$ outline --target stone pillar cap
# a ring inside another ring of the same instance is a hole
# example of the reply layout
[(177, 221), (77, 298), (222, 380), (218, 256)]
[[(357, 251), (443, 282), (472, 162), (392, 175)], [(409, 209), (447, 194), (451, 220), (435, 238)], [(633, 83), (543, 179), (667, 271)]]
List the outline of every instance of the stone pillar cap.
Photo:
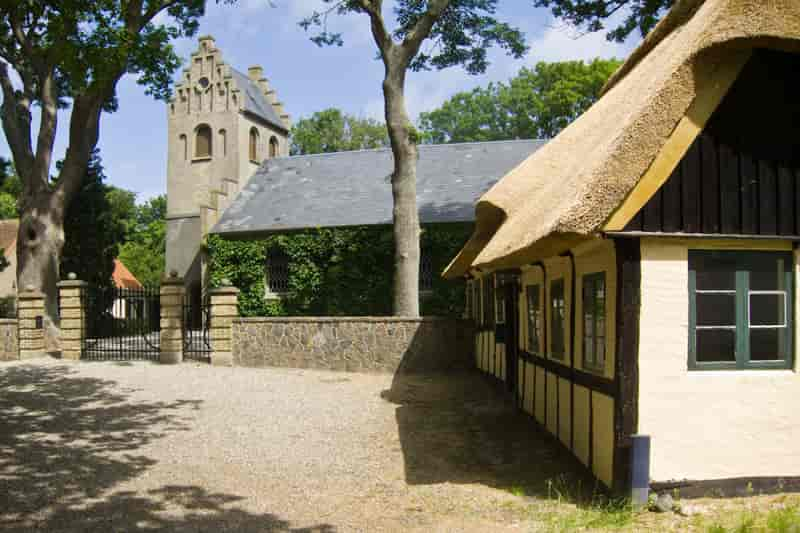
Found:
[(67, 280), (58, 281), (57, 285), (59, 288), (82, 287), (88, 286), (87, 282), (80, 280), (72, 279)]
[(241, 292), (237, 287), (231, 286), (222, 286), (224, 287), (213, 288), (208, 290), (209, 295), (230, 294), (237, 294)]

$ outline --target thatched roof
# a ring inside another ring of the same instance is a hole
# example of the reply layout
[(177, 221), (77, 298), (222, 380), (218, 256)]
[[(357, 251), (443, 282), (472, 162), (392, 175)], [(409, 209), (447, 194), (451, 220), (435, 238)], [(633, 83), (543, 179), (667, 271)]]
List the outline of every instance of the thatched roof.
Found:
[(520, 265), (567, 249), (576, 243), (596, 235), (650, 167), (697, 96), (699, 88), (715, 84), (720, 72), (730, 71), (733, 65), (741, 66), (754, 48), (773, 48), (800, 53), (800, 0), (679, 0), (673, 8), (622, 66), (609, 82), (602, 97), (586, 112), (555, 138), (509, 173), (480, 199), (476, 206), (476, 229), (471, 239), (445, 272), (446, 277), (462, 276), (472, 267), (494, 269)]

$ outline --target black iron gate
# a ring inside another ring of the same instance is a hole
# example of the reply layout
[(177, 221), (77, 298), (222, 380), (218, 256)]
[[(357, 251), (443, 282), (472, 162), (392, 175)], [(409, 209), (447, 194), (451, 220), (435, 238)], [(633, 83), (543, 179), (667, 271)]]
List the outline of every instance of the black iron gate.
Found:
[(82, 358), (94, 360), (158, 360), (160, 352), (160, 297), (158, 288), (129, 288), (90, 286), (85, 290), (83, 306), (85, 310), (86, 327), (82, 345)]
[(206, 362), (211, 362), (211, 342), (210, 338), (211, 306), (208, 298), (193, 297), (188, 293), (184, 300), (183, 311), (183, 349), (184, 359)]

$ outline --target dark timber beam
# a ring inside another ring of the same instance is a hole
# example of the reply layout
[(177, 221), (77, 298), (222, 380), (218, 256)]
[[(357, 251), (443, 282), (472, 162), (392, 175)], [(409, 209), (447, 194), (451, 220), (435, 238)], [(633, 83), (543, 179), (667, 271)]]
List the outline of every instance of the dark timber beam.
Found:
[(630, 436), (638, 431), (638, 411), (639, 381), (638, 362), (641, 295), (641, 261), (640, 240), (636, 238), (615, 239), (617, 278), (615, 381), (617, 391), (614, 407), (614, 432), (613, 489), (616, 494), (625, 494), (629, 490), (631, 469)]

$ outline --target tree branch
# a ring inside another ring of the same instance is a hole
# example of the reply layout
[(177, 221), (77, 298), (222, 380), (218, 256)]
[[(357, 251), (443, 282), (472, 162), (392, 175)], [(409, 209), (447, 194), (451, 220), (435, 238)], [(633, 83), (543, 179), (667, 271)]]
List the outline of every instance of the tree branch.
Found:
[(32, 193), (46, 188), (49, 181), (49, 172), (57, 128), (58, 100), (55, 77), (55, 72), (53, 68), (41, 77), (39, 98), (41, 105), (41, 115), (34, 163), (29, 185)]
[(372, 34), (384, 58), (390, 53), (394, 46), (394, 42), (389, 32), (386, 28), (382, 13), (382, 0), (358, 0), (359, 6), (370, 16)]
[(33, 165), (33, 156), (30, 138), (31, 128), (30, 101), (24, 94), (20, 99), (14, 88), (9, 76), (7, 63), (0, 61), (0, 84), (3, 94), (3, 101), (0, 113), (5, 134), (14, 157), (18, 172), (24, 176), (31, 172)]
[(451, 0), (428, 0), (428, 8), (407, 34), (399, 48), (402, 50), (403, 63), (407, 66), (410, 62), (417, 54), (423, 41), (428, 37), (435, 23), (441, 16), (444, 11), (449, 5)]

